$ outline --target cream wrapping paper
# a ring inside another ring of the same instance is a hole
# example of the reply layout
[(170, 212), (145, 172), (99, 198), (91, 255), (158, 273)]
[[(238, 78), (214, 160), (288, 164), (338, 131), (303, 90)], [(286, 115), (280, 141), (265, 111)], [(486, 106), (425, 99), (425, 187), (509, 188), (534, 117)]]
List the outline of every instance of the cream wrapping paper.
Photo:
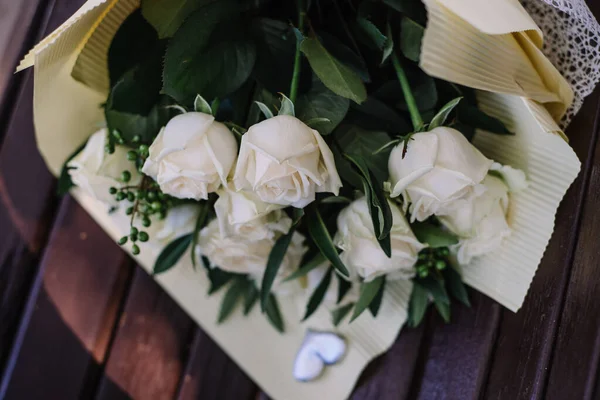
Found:
[[(510, 0), (489, 0), (494, 8), (494, 21), (486, 21), (490, 8), (478, 6), (476, 0), (426, 0), (431, 16), (422, 51), (423, 67), (430, 73), (448, 80), (504, 94), (481, 93), (480, 101), (485, 110), (505, 121), (516, 134), (513, 138), (478, 132), (475, 143), (489, 157), (525, 170), (533, 184), (524, 192), (515, 196), (509, 215), (515, 227), (515, 234), (502, 252), (483, 258), (464, 268), (465, 281), (515, 312), (520, 307), (553, 230), (556, 209), (566, 190), (579, 171), (579, 162), (554, 122), (569, 104), (572, 92), (540, 53), (541, 35), (522, 8)], [(289, 400), (315, 398), (340, 399), (348, 397), (361, 372), (371, 360), (391, 346), (406, 319), (408, 301), (412, 287), (411, 282), (395, 282), (387, 286), (381, 310), (376, 320), (366, 313), (351, 325), (342, 325), (338, 331), (348, 339), (349, 350), (340, 364), (326, 368), (323, 377), (312, 383), (296, 383), (291, 374), (294, 359), (307, 329), (333, 330), (327, 310), (321, 309), (306, 323), (300, 325), (299, 298), (279, 298), (286, 323), (286, 334), (279, 335), (256, 310), (247, 319), (237, 313), (220, 326), (216, 324), (222, 293), (211, 297), (206, 296), (209, 283), (203, 273), (194, 272), (188, 257), (184, 256), (179, 265), (155, 279), (272, 398)], [(34, 116), (38, 146), (51, 171), (57, 175), (66, 157), (104, 123), (100, 106), (105, 100), (108, 88), (106, 54), (111, 39), (120, 24), (139, 4), (139, 0), (89, 0), (77, 13), (31, 51), (21, 63), (20, 70), (35, 63)], [(129, 232), (129, 220), (118, 213), (108, 214), (105, 206), (75, 190), (75, 198), (115, 240)], [(149, 272), (164, 243), (149, 242), (136, 259)], [(510, 18), (519, 38), (507, 33), (501, 17)], [(486, 49), (488, 45), (504, 55), (499, 63)], [(448, 48), (456, 50), (455, 65), (446, 60)], [(444, 39), (438, 36), (449, 28), (453, 33)], [(557, 180), (554, 167), (559, 165), (561, 173)], [(499, 76), (491, 76), (484, 71), (496, 72)]]

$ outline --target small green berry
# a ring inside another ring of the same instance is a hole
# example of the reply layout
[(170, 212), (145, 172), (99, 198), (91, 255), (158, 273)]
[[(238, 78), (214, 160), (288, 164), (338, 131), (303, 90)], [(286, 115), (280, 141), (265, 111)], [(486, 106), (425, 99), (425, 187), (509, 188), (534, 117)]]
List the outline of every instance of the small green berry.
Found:
[(141, 145), (140, 145), (138, 149), (141, 154), (147, 154), (149, 150), (149, 147), (147, 145), (143, 144)]
[(427, 254), (423, 253), (420, 253), (418, 256), (418, 260), (425, 260), (427, 258)]
[(142, 138), (138, 135), (136, 135), (132, 138), (132, 142), (135, 143), (139, 143), (141, 139)]
[(118, 192), (115, 197), (117, 201), (122, 201), (126, 198), (126, 194), (123, 192)]
[(420, 269), (418, 272), (419, 277), (423, 278), (427, 277), (429, 273), (427, 269)]
[(446, 268), (446, 262), (442, 260), (437, 260), (435, 264), (435, 268), (438, 270), (442, 270)]
[(113, 154), (115, 152), (115, 148), (111, 144), (107, 144), (105, 147), (105, 152), (108, 154)]
[(443, 248), (441, 252), (442, 256), (447, 257), (449, 254), (449, 250), (446, 246), (445, 248)]
[(148, 217), (144, 217), (142, 221), (142, 225), (145, 227), (150, 227), (151, 225), (151, 221)]
[(131, 150), (127, 152), (127, 159), (130, 161), (136, 161), (138, 157), (137, 153), (135, 151)]
[(127, 236), (123, 236), (123, 237), (119, 239), (118, 244), (122, 246), (127, 243), (128, 239), (128, 237)]
[(122, 138), (121, 134), (118, 130), (114, 129), (112, 132), (113, 137), (118, 140)]
[(149, 239), (149, 235), (144, 231), (140, 231), (138, 237), (141, 242), (147, 242)]
[(145, 191), (141, 190), (138, 190), (136, 194), (137, 199), (141, 199), (140, 200), (144, 199), (146, 195)]
[(137, 245), (133, 245), (132, 248), (132, 254), (135, 255), (139, 255), (140, 251), (140, 249)]
[(126, 170), (122, 172), (121, 179), (124, 182), (129, 182), (131, 179), (131, 173), (128, 171)]
[(137, 235), (139, 231), (138, 230), (137, 228), (132, 226), (130, 232), (130, 234), (134, 234)]
[(115, 187), (111, 187), (109, 190), (109, 192), (111, 195), (115, 195), (117, 193), (117, 189)]
[(154, 201), (151, 205), (151, 207), (155, 210), (160, 210), (162, 207), (162, 203), (158, 202), (159, 201)]
[(134, 208), (132, 207), (128, 207), (126, 210), (126, 215), (132, 215), (134, 210)]
[(133, 202), (135, 199), (135, 194), (133, 192), (129, 192), (127, 195), (127, 197), (128, 201)]
[(157, 197), (156, 192), (152, 191), (151, 191), (147, 193), (147, 198), (149, 201), (153, 201), (156, 200)]
[(162, 220), (164, 220), (165, 219), (167, 214), (166, 211), (162, 210), (164, 211), (160, 211), (159, 215), (159, 219)]
[(136, 234), (131, 234), (129, 237), (129, 239), (133, 242), (137, 242), (138, 240), (138, 235)]

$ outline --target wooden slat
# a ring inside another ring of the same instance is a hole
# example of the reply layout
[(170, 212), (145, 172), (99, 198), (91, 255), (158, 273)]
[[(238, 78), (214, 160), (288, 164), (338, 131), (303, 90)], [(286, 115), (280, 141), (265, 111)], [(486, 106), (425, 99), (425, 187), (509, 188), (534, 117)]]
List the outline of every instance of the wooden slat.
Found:
[(148, 274), (138, 267), (135, 274), (119, 323), (96, 399), (116, 400), (121, 398), (150, 399), (172, 399), (175, 395), (188, 357), (189, 347), (195, 325), (185, 313), (158, 285)]
[[(33, 83), (32, 71), (28, 71), (18, 77), (24, 79), (24, 83), (16, 97), (10, 99), (15, 108), (11, 115), (6, 117), (6, 125), (0, 124), (0, 138), (4, 137), (0, 150), (0, 320), (0, 375), (9, 350), (16, 325), (37, 267), (41, 250), (47, 238), (55, 208), (54, 181), (37, 150), (34, 136), (32, 103)], [(55, 25), (63, 21), (79, 7), (83, 0), (69, 1), (62, 0), (60, 7), (48, 7), (46, 16), (38, 21), (40, 31), (37, 36), (41, 37), (46, 25)], [(9, 39), (24, 40), (18, 28), (14, 36), (9, 35)], [(13, 107), (4, 107), (0, 103), (0, 120), (4, 120), (1, 115), (7, 114), (7, 109)], [(30, 24), (29, 18), (23, 14), (23, 26)], [(30, 0), (26, 0), (22, 3), (33, 6)]]
[[(53, 4), (55, 0), (0, 0), (0, 56), (0, 101), (0, 120), (7, 115), (9, 109), (12, 108), (13, 97), (18, 91), (19, 83), (24, 76), (12, 76), (20, 59), (33, 44), (35, 39), (39, 39), (45, 25), (44, 13), (47, 3)], [(0, 132), (0, 143), (2, 136), (2, 132)]]
[(545, 399), (587, 399), (598, 398), (599, 393), (594, 393), (596, 383), (600, 358), (600, 308), (599, 304), (600, 284), (600, 274), (598, 268), (600, 264), (600, 254), (598, 250), (600, 234), (600, 213), (598, 207), (600, 203), (600, 147), (596, 143), (592, 166), (589, 174), (590, 178), (579, 231), (579, 236), (564, 306), (560, 315), (560, 325), (553, 351), (552, 362)]
[(245, 374), (218, 346), (214, 341), (199, 328), (197, 328), (192, 344), (190, 355), (177, 398), (179, 400), (193, 400), (197, 399), (210, 400), (242, 400), (255, 398), (257, 387)]
[(423, 368), (420, 376), (416, 376), (413, 385), (413, 397), (425, 400), (432, 399), (466, 399), (477, 398), (485, 384), (490, 356), (493, 350), (500, 313), (501, 306), (481, 293), (470, 291), (472, 308), (460, 305), (453, 306), (451, 324), (446, 324), (436, 312), (433, 324), (429, 332), (430, 338), (421, 355), (425, 359)]
[(101, 370), (116, 321), (117, 313), (131, 269), (126, 267), (129, 262), (121, 250), (74, 200), (66, 198), (62, 204), (23, 316), (0, 389), (0, 398), (13, 399), (27, 399), (44, 398), (49, 395), (57, 399), (75, 399), (87, 392), (89, 384), (94, 385)]
[(559, 209), (555, 231), (530, 289), (523, 308), (516, 314), (504, 309), (501, 318), (502, 322), (499, 330), (497, 343), (485, 393), (488, 398), (522, 398), (539, 399), (543, 398), (546, 384), (548, 368), (557, 330), (557, 322), (561, 314), (565, 291), (568, 283), (574, 247), (581, 217), (581, 208), (589, 175), (590, 164), (597, 133), (595, 117), (599, 110), (600, 90), (596, 90), (587, 100), (583, 108), (569, 127), (568, 132), (573, 147), (583, 164), (583, 171), (568, 192)]
[(368, 400), (372, 399), (387, 400), (394, 400), (411, 399), (410, 391), (417, 364), (426, 325), (424, 322), (419, 328), (403, 328), (394, 344), (389, 351), (371, 363), (364, 372), (356, 386), (352, 396), (352, 400)]

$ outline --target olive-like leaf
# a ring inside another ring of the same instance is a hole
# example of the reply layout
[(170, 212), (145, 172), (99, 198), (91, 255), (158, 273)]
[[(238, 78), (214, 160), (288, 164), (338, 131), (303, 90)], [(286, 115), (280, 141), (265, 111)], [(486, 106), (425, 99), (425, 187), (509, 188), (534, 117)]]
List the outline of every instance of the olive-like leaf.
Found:
[(331, 283), (332, 277), (332, 269), (329, 269), (326, 273), (323, 278), (310, 297), (306, 307), (306, 311), (304, 316), (303, 321), (307, 320), (318, 308), (324, 299), (328, 289)]
[(350, 303), (336, 309), (332, 311), (332, 321), (333, 325), (337, 327), (344, 319), (350, 312), (355, 305), (355, 303)]
[(156, 275), (167, 271), (176, 265), (176, 264), (186, 251), (192, 242), (193, 234), (187, 234), (174, 240), (164, 248), (156, 260), (153, 270), (153, 274)]
[(419, 241), (428, 245), (433, 248), (446, 247), (457, 244), (459, 240), (454, 234), (440, 226), (434, 225), (428, 222), (416, 222), (411, 225), (413, 232)]
[(346, 277), (350, 276), (347, 269), (339, 257), (337, 250), (317, 208), (313, 206), (309, 208), (308, 218), (306, 219), (309, 233), (322, 254), (329, 260), (337, 271), (342, 275)]
[(244, 315), (247, 316), (252, 310), (258, 301), (260, 296), (260, 292), (253, 283), (249, 283), (244, 294)]
[(357, 318), (366, 310), (377, 296), (380, 289), (384, 282), (385, 277), (381, 276), (369, 282), (363, 282), (361, 285), (359, 298), (357, 302), (350, 322), (354, 321)]
[(261, 309), (265, 312), (271, 292), (271, 289), (291, 241), (294, 233), (294, 229), (292, 229), (287, 233), (279, 238), (271, 250), (263, 277), (261, 287)]
[(434, 116), (429, 125), (430, 130), (443, 125), (446, 121), (449, 115), (458, 104), (461, 101), (462, 97), (460, 97), (452, 100), (443, 106), (438, 113)]
[(375, 298), (373, 300), (369, 306), (369, 310), (373, 316), (373, 317), (377, 317), (380, 308), (383, 300), (383, 295), (385, 290), (386, 282), (385, 277), (384, 275), (384, 279)]
[(284, 331), (284, 323), (279, 307), (278, 302), (275, 296), (271, 294), (268, 299), (265, 310), (266, 315), (269, 321), (272, 325), (278, 332), (283, 333)]
[(459, 273), (452, 267), (448, 267), (443, 270), (443, 273), (447, 287), (451, 295), (458, 300), (463, 304), (469, 307), (471, 306), (469, 299), (468, 293), (466, 288)]
[(421, 322), (424, 316), (428, 306), (429, 302), (428, 293), (426, 289), (417, 283), (414, 283), (409, 303), (408, 322), (409, 326), (414, 327), (418, 326)]
[(404, 56), (410, 60), (415, 62), (419, 62), (421, 50), (422, 39), (425, 31), (424, 27), (404, 15), (401, 21), (401, 25), (400, 48)]
[(286, 282), (294, 280), (305, 276), (311, 271), (322, 265), (323, 263), (327, 261), (326, 257), (319, 252), (309, 261), (284, 280)]
[(219, 324), (225, 321), (233, 311), (239, 302), (246, 289), (246, 287), (250, 282), (244, 278), (240, 278), (235, 280), (228, 289), (222, 301), (221, 306), (218, 317), (218, 322)]

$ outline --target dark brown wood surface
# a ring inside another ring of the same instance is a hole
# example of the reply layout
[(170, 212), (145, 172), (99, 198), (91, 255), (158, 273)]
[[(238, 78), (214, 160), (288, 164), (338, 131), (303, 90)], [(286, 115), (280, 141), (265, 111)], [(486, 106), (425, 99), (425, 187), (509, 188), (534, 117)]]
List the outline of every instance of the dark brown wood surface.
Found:
[[(60, 200), (54, 196), (54, 182), (36, 149), (32, 121), (32, 72), (13, 76), (14, 67), (29, 46), (66, 20), (85, 0), (0, 0), (0, 399), (205, 399), (250, 399), (267, 398), (236, 364), (138, 267), (112, 242), (76, 202), (69, 198)], [(444, 324), (436, 314), (430, 312), (421, 328), (403, 329), (393, 347), (365, 370), (354, 391), (352, 399), (589, 399), (600, 398), (599, 364), (600, 360), (600, 255), (600, 148), (597, 144), (600, 127), (600, 90), (593, 92), (567, 131), (583, 169), (558, 210), (556, 229), (521, 312), (513, 314), (482, 294), (472, 293), (473, 308), (457, 307), (451, 324)], [(600, 1), (587, 0), (595, 15), (600, 17)]]

